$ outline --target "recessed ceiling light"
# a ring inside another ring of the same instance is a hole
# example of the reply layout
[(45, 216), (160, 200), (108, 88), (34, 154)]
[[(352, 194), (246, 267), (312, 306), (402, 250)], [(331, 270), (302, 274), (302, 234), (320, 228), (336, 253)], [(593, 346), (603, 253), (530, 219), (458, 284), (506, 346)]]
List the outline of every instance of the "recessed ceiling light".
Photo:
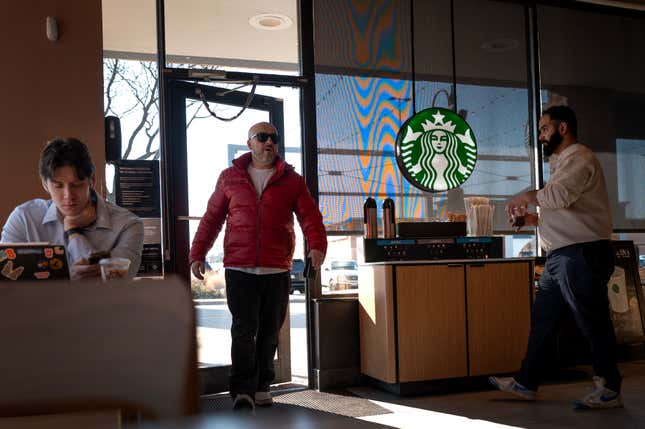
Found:
[(504, 52), (512, 50), (518, 47), (519, 43), (516, 39), (512, 38), (499, 38), (484, 42), (481, 47), (484, 51), (493, 52)]
[(292, 26), (293, 21), (288, 16), (281, 14), (260, 14), (254, 16), (249, 19), (249, 24), (253, 27), (262, 30), (274, 31), (277, 30), (283, 30), (288, 28)]

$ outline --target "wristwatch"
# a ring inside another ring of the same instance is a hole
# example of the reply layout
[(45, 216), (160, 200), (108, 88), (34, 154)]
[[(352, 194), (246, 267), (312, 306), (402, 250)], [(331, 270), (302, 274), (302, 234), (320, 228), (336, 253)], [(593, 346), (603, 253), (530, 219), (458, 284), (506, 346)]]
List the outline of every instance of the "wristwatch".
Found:
[(83, 235), (84, 233), (84, 228), (78, 227), (74, 227), (64, 231), (64, 238), (66, 241), (69, 240), (69, 236), (73, 234), (79, 234)]

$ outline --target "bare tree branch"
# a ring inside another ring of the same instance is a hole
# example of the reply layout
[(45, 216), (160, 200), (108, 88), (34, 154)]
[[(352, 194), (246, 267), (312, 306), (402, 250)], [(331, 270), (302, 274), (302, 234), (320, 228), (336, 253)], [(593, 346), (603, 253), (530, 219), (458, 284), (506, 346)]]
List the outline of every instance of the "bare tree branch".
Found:
[[(190, 126), (194, 119), (198, 118), (198, 114), (201, 109), (203, 108), (203, 105), (200, 100), (199, 104), (200, 103), (198, 107), (197, 108), (191, 116), (191, 118), (187, 121), (186, 126), (186, 130), (188, 130), (189, 126)], [(202, 116), (201, 118), (205, 117), (206, 116)], [(188, 110), (188, 105), (186, 110)]]
[[(127, 159), (135, 156), (133, 151), (137, 150), (136, 159), (160, 159), (159, 140), (160, 126), (159, 122), (158, 73), (156, 62), (144, 61), (134, 61), (115, 58), (105, 58), (104, 63), (105, 100), (104, 115), (112, 114), (120, 118), (122, 124), (127, 124), (124, 135), (124, 145), (123, 158)], [(204, 115), (203, 103), (199, 100), (190, 100), (186, 105), (187, 118), (186, 129), (196, 120), (210, 117), (209, 113)], [(198, 66), (199, 68), (217, 70), (217, 66)], [(180, 66), (187, 68), (195, 68), (195, 65), (185, 64)], [(139, 149), (143, 147), (143, 153), (139, 156)]]
[(107, 84), (105, 84), (105, 95), (106, 101), (104, 109), (104, 116), (108, 116), (108, 114), (113, 113), (112, 108), (112, 103), (113, 99), (112, 90), (116, 79), (119, 74), (119, 69), (123, 67), (118, 59), (106, 59), (107, 70), (105, 76), (108, 80)]
[(154, 71), (149, 67), (150, 63), (140, 62), (144, 70), (144, 79), (147, 80), (151, 77), (150, 82), (154, 82), (154, 86), (150, 88), (147, 94), (142, 95), (133, 88), (137, 87), (136, 82), (127, 82), (128, 86), (133, 89), (134, 94), (133, 94), (138, 101), (142, 110), (142, 114), (140, 119), (129, 138), (128, 145), (124, 154), (123, 157), (127, 159), (130, 155), (136, 138), (146, 124), (151, 124), (154, 120), (157, 114), (151, 110), (158, 110), (156, 108), (158, 99), (157, 94), (157, 86), (156, 71)]

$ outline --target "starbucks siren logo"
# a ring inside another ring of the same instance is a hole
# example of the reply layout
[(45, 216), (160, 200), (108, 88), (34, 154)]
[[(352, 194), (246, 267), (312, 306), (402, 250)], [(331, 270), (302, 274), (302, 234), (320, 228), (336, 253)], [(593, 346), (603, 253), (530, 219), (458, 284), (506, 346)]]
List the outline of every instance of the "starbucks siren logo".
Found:
[(405, 122), (398, 133), (396, 143), (396, 157), (399, 168), (405, 177), (417, 188), (430, 192), (443, 191), (457, 187), (464, 183), (470, 176), (475, 166), (477, 155), (475, 138), (471, 129), (464, 119), (451, 110), (440, 108), (429, 108), (419, 112)]

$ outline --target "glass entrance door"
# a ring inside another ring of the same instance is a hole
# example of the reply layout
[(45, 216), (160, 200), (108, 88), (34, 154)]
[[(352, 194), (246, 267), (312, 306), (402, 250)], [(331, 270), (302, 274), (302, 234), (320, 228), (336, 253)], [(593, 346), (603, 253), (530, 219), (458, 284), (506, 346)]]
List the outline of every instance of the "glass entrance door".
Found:
[[(284, 136), (283, 103), (281, 99), (256, 94), (248, 104), (247, 93), (214, 86), (209, 86), (180, 81), (169, 84), (169, 142), (168, 159), (172, 186), (168, 219), (172, 219), (171, 232), (171, 256), (175, 271), (186, 278), (190, 278), (197, 316), (198, 356), (203, 377), (203, 393), (214, 393), (228, 390), (228, 375), (230, 368), (230, 336), (231, 316), (226, 303), (223, 258), (224, 226), (206, 257), (207, 271), (203, 282), (189, 275), (188, 256), (191, 243), (220, 173), (232, 165), (233, 159), (248, 151), (246, 143), (248, 129), (257, 122), (266, 121), (275, 125), (280, 135)], [(291, 377), (289, 314), (281, 330), (275, 363), (276, 383), (289, 381)], [(247, 108), (239, 117), (231, 121), (223, 121), (210, 115), (208, 109), (219, 117), (232, 118), (247, 104)], [(280, 152), (284, 158), (284, 149), (281, 145)]]

